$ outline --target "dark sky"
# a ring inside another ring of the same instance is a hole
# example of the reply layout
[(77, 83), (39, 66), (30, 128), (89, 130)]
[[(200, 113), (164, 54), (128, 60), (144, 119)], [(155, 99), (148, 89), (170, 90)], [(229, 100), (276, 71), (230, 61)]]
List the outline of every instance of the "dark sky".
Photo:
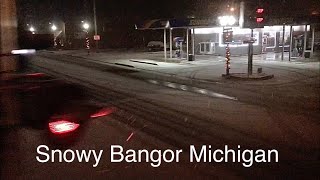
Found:
[[(227, 3), (238, 2), (240, 1), (218, 0), (96, 0), (97, 4), (98, 19), (105, 21), (119, 22), (124, 21), (134, 21), (146, 19), (163, 18), (172, 18), (192, 16), (208, 17), (225, 8)], [(17, 0), (20, 11), (20, 18), (22, 22), (43, 21), (47, 21), (56, 19), (60, 19), (66, 21), (77, 21), (81, 19), (88, 19), (92, 18), (92, 0)], [(246, 0), (246, 2), (256, 4), (259, 2), (268, 3), (272, 13), (277, 15), (288, 14), (309, 14), (313, 11), (319, 11), (320, 5), (320, 0)]]

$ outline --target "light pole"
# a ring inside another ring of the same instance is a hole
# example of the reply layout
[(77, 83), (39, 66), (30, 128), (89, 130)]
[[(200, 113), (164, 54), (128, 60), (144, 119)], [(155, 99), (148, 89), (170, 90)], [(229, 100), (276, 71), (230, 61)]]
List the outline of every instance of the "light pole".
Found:
[(226, 28), (226, 26), (231, 26), (235, 24), (236, 22), (236, 21), (235, 17), (231, 16), (219, 16), (218, 19), (220, 24), (223, 28), (223, 41), (225, 45), (226, 43), (226, 49), (225, 47), (226, 53), (225, 57), (226, 63), (226, 76), (229, 76), (230, 74), (230, 57), (231, 55), (230, 50), (229, 43), (232, 42), (233, 36), (232, 28)]
[[(98, 34), (97, 29), (97, 23), (96, 8), (96, 0), (93, 0), (93, 5), (94, 19), (94, 26), (95, 36), (99, 35)], [(97, 50), (98, 48), (98, 40), (95, 40), (96, 48)]]
[[(57, 41), (56, 34), (54, 34), (54, 46), (56, 49), (57, 45)], [(51, 29), (54, 33), (57, 29), (56, 25), (52, 24)]]
[(63, 20), (62, 25), (62, 36), (63, 34), (62, 40), (62, 44), (60, 45), (64, 46), (66, 43), (66, 38), (67, 40), (66, 35), (66, 24)]
[(86, 31), (86, 36), (85, 40), (86, 48), (89, 56), (90, 52), (90, 46), (89, 31), (90, 25), (89, 24), (85, 22), (84, 24), (83, 22), (83, 26), (85, 33)]
[(251, 32), (248, 49), (248, 76), (251, 75), (252, 75), (253, 67), (253, 47), (254, 39), (253, 34), (253, 30), (251, 27)]

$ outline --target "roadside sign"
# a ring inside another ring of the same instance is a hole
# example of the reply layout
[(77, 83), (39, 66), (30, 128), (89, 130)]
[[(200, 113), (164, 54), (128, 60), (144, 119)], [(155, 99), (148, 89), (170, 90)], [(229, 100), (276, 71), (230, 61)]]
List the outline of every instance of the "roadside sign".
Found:
[(100, 39), (100, 35), (94, 35), (94, 40), (99, 41)]
[(223, 32), (223, 42), (224, 44), (228, 43), (232, 43), (233, 41), (233, 31), (227, 31)]
[(229, 28), (223, 27), (223, 44), (232, 43), (233, 41), (233, 33), (232, 28)]

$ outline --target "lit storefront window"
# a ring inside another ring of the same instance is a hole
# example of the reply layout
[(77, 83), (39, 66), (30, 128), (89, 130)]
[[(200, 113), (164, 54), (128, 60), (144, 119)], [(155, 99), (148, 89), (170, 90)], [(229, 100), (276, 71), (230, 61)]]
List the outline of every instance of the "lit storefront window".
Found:
[(215, 52), (215, 43), (213, 42), (203, 42), (199, 43), (200, 45), (200, 54), (214, 54)]
[[(249, 29), (242, 29), (238, 27), (234, 27), (232, 28), (233, 32), (233, 41), (234, 42), (230, 43), (230, 47), (238, 47), (243, 46), (247, 46), (249, 45), (244, 43), (245, 40), (249, 40), (251, 36), (251, 30)], [(223, 34), (223, 28), (221, 27), (216, 27), (214, 28), (201, 28), (195, 29), (195, 33), (199, 35), (205, 35), (207, 34), (211, 36), (218, 36), (219, 41), (219, 46), (222, 47), (226, 46), (226, 44), (223, 44), (222, 38)], [(258, 31), (254, 31), (253, 34), (253, 38), (257, 40), (254, 42), (256, 43), (252, 44), (256, 46), (259, 45), (259, 33)]]
[(285, 31), (284, 42), (285, 43), (282, 42), (283, 36), (282, 32), (281, 34), (280, 32), (279, 45), (282, 46), (282, 44), (287, 45), (291, 44), (290, 43), (290, 32), (289, 31)]
[(263, 45), (267, 47), (268, 48), (272, 48), (276, 47), (276, 32), (272, 32), (273, 31), (269, 32), (264, 32), (263, 35)]

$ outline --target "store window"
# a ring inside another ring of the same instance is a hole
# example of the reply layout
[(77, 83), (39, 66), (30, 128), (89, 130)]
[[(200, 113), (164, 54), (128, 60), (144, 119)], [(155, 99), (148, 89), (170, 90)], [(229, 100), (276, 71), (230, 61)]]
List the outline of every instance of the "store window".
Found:
[(212, 44), (209, 43), (204, 44), (206, 45), (206, 49), (209, 50), (210, 49), (210, 45)]
[(215, 43), (213, 42), (203, 42), (199, 43), (200, 45), (200, 54), (214, 54), (215, 52)]
[[(290, 45), (290, 32), (285, 32), (284, 40), (284, 44), (285, 46)], [(280, 32), (279, 46), (282, 46), (283, 42), (282, 43), (283, 38), (283, 34), (284, 33)]]
[(268, 48), (274, 48), (276, 45), (276, 32), (264, 32), (263, 35), (263, 45), (267, 47)]
[(204, 52), (205, 50), (205, 43), (200, 43), (200, 52)]

